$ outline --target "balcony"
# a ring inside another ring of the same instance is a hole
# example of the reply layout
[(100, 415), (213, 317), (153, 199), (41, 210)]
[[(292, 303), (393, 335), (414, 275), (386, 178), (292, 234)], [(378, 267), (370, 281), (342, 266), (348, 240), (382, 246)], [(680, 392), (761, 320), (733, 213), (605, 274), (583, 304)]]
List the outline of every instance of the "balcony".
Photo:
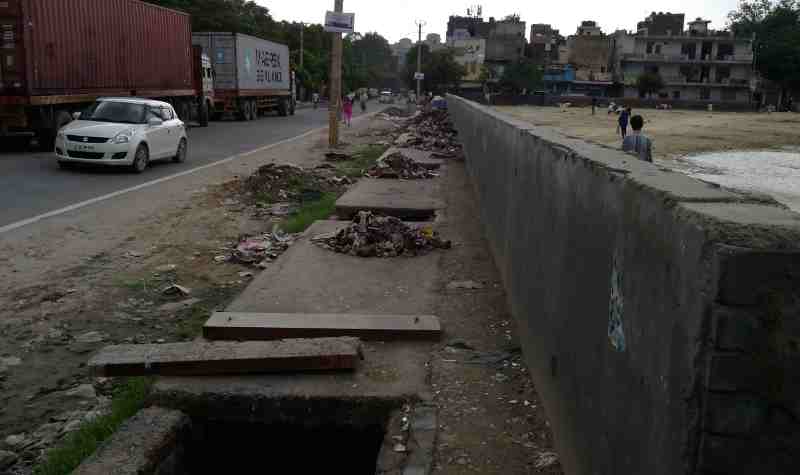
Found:
[(749, 79), (737, 78), (725, 78), (717, 81), (706, 78), (701, 81), (699, 78), (688, 78), (685, 76), (664, 76), (663, 79), (665, 84), (671, 86), (681, 86), (679, 85), (692, 86), (721, 87), (737, 88), (748, 87), (750, 83)]
[(715, 58), (710, 55), (706, 55), (702, 58), (698, 57), (690, 58), (688, 54), (678, 55), (670, 55), (650, 53), (627, 53), (622, 55), (622, 62), (649, 62), (672, 63), (717, 63), (750, 64), (753, 60), (753, 54), (727, 55), (717, 55)]

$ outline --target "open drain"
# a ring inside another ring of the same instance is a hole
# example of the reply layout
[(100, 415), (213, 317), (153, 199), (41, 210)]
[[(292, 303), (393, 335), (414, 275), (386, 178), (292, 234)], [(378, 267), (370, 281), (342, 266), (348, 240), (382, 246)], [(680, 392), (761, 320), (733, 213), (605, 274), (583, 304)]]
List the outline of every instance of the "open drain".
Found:
[(285, 474), (298, 473), (343, 473), (355, 475), (372, 475), (376, 473), (376, 463), (386, 429), (385, 420), (361, 427), (341, 425), (305, 426), (301, 424), (271, 424), (217, 421), (200, 421), (193, 419), (187, 442), (184, 446), (181, 472), (187, 475), (236, 473), (234, 474), (265, 473)]

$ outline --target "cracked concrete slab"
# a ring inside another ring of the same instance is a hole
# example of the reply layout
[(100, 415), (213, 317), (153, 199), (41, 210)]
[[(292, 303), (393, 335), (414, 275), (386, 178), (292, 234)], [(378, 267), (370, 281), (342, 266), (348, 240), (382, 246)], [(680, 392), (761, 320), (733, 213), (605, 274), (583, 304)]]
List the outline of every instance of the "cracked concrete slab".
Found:
[(440, 185), (437, 179), (421, 180), (397, 180), (375, 179), (362, 179), (336, 202), (336, 212), (338, 216), (346, 219), (350, 218), (358, 212), (363, 210), (376, 212), (404, 219), (428, 219), (433, 217), (437, 210), (444, 208), (444, 204), (439, 198), (440, 194), (439, 189)]

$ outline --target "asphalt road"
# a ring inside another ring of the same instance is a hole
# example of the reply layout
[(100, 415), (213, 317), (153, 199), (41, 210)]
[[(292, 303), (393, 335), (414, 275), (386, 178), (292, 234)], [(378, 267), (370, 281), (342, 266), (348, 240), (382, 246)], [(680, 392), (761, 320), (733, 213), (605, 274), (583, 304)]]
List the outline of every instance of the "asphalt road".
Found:
[[(100, 196), (217, 161), (237, 154), (246, 152), (299, 135), (307, 131), (327, 125), (327, 108), (298, 110), (293, 117), (268, 116), (249, 122), (224, 121), (211, 123), (208, 128), (189, 128), (189, 153), (187, 161), (181, 164), (167, 162), (154, 164), (142, 174), (138, 175), (116, 168), (86, 168), (64, 171), (59, 168), (52, 154), (46, 153), (10, 151), (0, 141), (0, 227)], [(368, 107), (368, 112), (379, 105), (371, 101)], [(354, 108), (354, 115), (359, 115), (358, 108)]]

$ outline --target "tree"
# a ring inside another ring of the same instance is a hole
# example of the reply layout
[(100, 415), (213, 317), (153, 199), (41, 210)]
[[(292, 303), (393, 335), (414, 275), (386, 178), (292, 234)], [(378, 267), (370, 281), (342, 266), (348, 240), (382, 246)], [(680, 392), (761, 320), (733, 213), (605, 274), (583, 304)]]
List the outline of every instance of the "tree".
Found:
[[(454, 56), (454, 52), (450, 49), (442, 49), (432, 52), (427, 44), (422, 44), (422, 71), (425, 75), (422, 86), (424, 90), (434, 92), (443, 92), (452, 86), (457, 85), (460, 80), (466, 73), (465, 68), (456, 62)], [(411, 89), (416, 88), (416, 83), (414, 76), (417, 65), (417, 47), (410, 49), (406, 58), (405, 80)]]
[(763, 77), (777, 83), (781, 88), (781, 96), (785, 96), (786, 90), (800, 88), (800, 3), (796, 0), (784, 0), (774, 3), (769, 0), (742, 1), (738, 9), (729, 14), (730, 28), (738, 35), (754, 35), (753, 49), (756, 69)]
[(637, 77), (636, 85), (639, 91), (642, 96), (650, 96), (664, 88), (664, 81), (658, 73), (646, 72)]
[(518, 94), (533, 91), (537, 89), (541, 86), (543, 78), (543, 74), (539, 66), (528, 60), (523, 59), (506, 67), (500, 80), (500, 87), (509, 90), (513, 93)]

